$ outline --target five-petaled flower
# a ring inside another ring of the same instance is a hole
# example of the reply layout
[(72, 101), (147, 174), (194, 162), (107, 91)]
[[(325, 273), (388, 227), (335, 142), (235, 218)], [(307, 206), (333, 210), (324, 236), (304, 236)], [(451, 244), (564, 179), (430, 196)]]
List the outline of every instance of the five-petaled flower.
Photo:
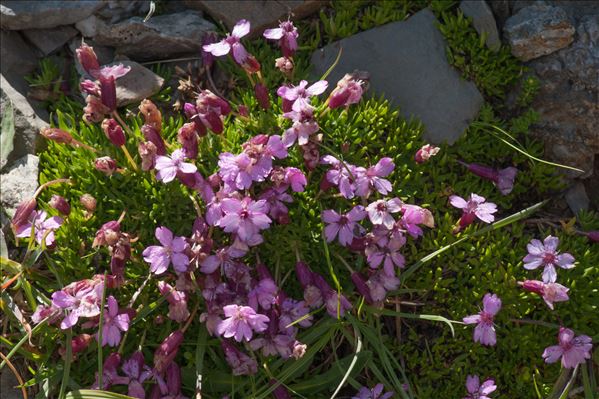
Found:
[(220, 41), (220, 42), (208, 44), (203, 46), (203, 50), (217, 57), (225, 55), (232, 51), (233, 60), (240, 65), (243, 65), (247, 60), (249, 54), (243, 45), (241, 44), (240, 39), (245, 36), (250, 32), (250, 22), (244, 19), (242, 19), (236, 23), (231, 33), (232, 34), (227, 34), (226, 38)]
[(344, 246), (350, 245), (354, 237), (354, 231), (362, 227), (357, 223), (366, 217), (366, 212), (362, 206), (358, 205), (353, 208), (347, 214), (340, 214), (333, 210), (324, 210), (322, 214), (322, 219), (327, 225), (324, 230), (325, 235), (327, 242), (333, 241), (338, 234), (339, 243)]
[(573, 368), (591, 358), (592, 340), (589, 336), (585, 335), (576, 336), (572, 330), (567, 328), (561, 327), (558, 336), (559, 345), (547, 347), (544, 351), (542, 355), (546, 363), (554, 363), (561, 358), (561, 363), (564, 368)]
[(149, 246), (142, 253), (145, 261), (150, 263), (150, 271), (156, 274), (161, 274), (165, 272), (171, 262), (176, 272), (185, 272), (189, 264), (189, 258), (185, 253), (188, 247), (188, 245), (184, 237), (174, 237), (173, 233), (166, 227), (158, 227), (155, 231), (155, 237), (163, 246)]
[(164, 183), (170, 182), (174, 180), (178, 173), (191, 174), (197, 172), (197, 167), (190, 163), (184, 162), (186, 157), (184, 149), (178, 149), (172, 152), (171, 157), (158, 155), (155, 160), (155, 168), (157, 171), (156, 178)]
[(277, 90), (277, 94), (285, 100), (289, 101), (292, 104), (291, 109), (296, 112), (300, 112), (308, 108), (311, 108), (310, 101), (310, 97), (316, 96), (322, 94), (326, 89), (328, 85), (327, 81), (322, 80), (314, 83), (308, 87), (308, 83), (306, 80), (302, 80), (298, 86), (282, 86)]
[(553, 302), (562, 302), (570, 300), (568, 294), (569, 289), (562, 285), (557, 283), (546, 283), (542, 281), (534, 280), (527, 280), (519, 284), (526, 290), (529, 291), (534, 292), (542, 296), (548, 307), (552, 310), (554, 309)]
[(549, 283), (557, 280), (556, 266), (566, 269), (570, 269), (576, 266), (574, 264), (575, 259), (571, 254), (567, 253), (560, 254), (557, 248), (559, 244), (559, 238), (550, 235), (546, 237), (542, 243), (538, 239), (533, 239), (527, 246), (528, 254), (524, 258), (524, 269), (533, 270), (543, 265), (544, 269), (542, 276), (544, 282)]
[(219, 322), (217, 329), (217, 333), (227, 338), (233, 337), (238, 342), (244, 340), (248, 341), (252, 338), (253, 332), (262, 332), (266, 330), (269, 319), (267, 316), (261, 314), (257, 314), (255, 310), (248, 306), (241, 306), (234, 304), (223, 306), (223, 309), (226, 319)]
[(120, 312), (117, 301), (112, 295), (107, 298), (107, 309), (104, 313), (103, 319), (102, 336), (102, 346), (108, 345), (115, 348), (121, 341), (121, 331), (125, 332), (128, 330), (130, 321), (129, 315), (125, 312)]
[(495, 391), (497, 388), (493, 379), (488, 379), (481, 384), (480, 385), (480, 380), (478, 375), (468, 375), (466, 382), (466, 388), (469, 394), (463, 399), (491, 399), (488, 395)]
[(466, 324), (478, 324), (475, 328), (473, 338), (475, 342), (479, 342), (484, 345), (488, 345), (492, 346), (496, 344), (496, 335), (493, 321), (494, 317), (501, 308), (502, 303), (498, 295), (486, 293), (483, 299), (483, 309), (479, 314), (468, 316), (463, 318), (463, 322)]
[(33, 227), (36, 242), (41, 245), (43, 241), (46, 247), (49, 247), (53, 245), (55, 241), (55, 236), (54, 231), (60, 227), (64, 219), (56, 216), (48, 218), (46, 211), (33, 211), (29, 216), (28, 221), (18, 226), (16, 230), (16, 237), (23, 238), (30, 237)]
[(289, 58), (293, 56), (298, 46), (297, 42), (298, 34), (297, 29), (291, 21), (284, 21), (280, 23), (278, 28), (266, 29), (263, 34), (266, 39), (273, 40), (277, 40), (281, 48), (284, 57)]
[(449, 199), (451, 205), (463, 211), (462, 217), (460, 219), (457, 231), (462, 230), (472, 223), (477, 218), (486, 223), (492, 223), (495, 219), (493, 214), (497, 212), (497, 207), (495, 203), (486, 202), (485, 198), (476, 194), (472, 193), (468, 201), (456, 195), (452, 195)]

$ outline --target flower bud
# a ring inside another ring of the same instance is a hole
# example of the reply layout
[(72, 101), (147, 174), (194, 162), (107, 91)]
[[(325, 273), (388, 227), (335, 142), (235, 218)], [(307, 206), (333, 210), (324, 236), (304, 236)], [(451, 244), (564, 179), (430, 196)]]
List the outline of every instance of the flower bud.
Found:
[(64, 198), (58, 195), (53, 195), (49, 203), (50, 206), (58, 211), (62, 214), (66, 216), (70, 215), (70, 206), (67, 200)]
[(163, 373), (171, 363), (176, 356), (178, 352), (179, 348), (183, 341), (184, 337), (182, 330), (176, 330), (167, 337), (163, 341), (156, 350), (154, 354), (154, 367), (158, 373)]
[(110, 111), (102, 102), (98, 97), (90, 95), (89, 94), (86, 98), (87, 105), (83, 108), (84, 114), (83, 119), (88, 123), (97, 123), (102, 121), (105, 115), (110, 113)]
[(269, 382), (269, 384), (273, 386), (277, 385), (276, 386), (272, 392), (273, 397), (276, 399), (291, 399), (291, 396), (286, 388), (281, 384), (272, 378)]
[(117, 169), (117, 164), (115, 160), (107, 156), (98, 158), (94, 161), (94, 165), (95, 169), (107, 175), (107, 176), (111, 176)]
[(331, 93), (329, 97), (328, 104), (329, 108), (334, 109), (343, 106), (347, 106), (359, 102), (362, 96), (363, 92), (361, 81), (354, 78), (353, 75), (347, 74), (337, 83), (336, 88)]
[(275, 67), (281, 71), (284, 74), (288, 76), (292, 73), (294, 66), (293, 62), (291, 59), (284, 57), (280, 57), (275, 60)]
[(362, 274), (357, 272), (351, 273), (351, 279), (355, 286), (357, 291), (364, 297), (367, 303), (372, 304), (374, 303), (373, 299), (371, 295), (370, 290), (366, 282), (366, 280)]
[(142, 114), (144, 118), (145, 124), (154, 127), (159, 134), (161, 132), (162, 124), (162, 118), (161, 113), (153, 102), (148, 99), (143, 99), (140, 105), (139, 109)]
[(85, 71), (91, 76), (96, 77), (100, 67), (97, 57), (92, 47), (82, 44), (76, 51), (76, 55), (79, 62)]
[(599, 231), (590, 231), (585, 233), (588, 239), (593, 242), (595, 243), (599, 243)]
[(100, 75), (99, 77), (101, 94), (101, 102), (109, 111), (108, 113), (116, 110), (117, 106), (115, 77), (111, 75), (107, 76)]
[(35, 209), (37, 205), (37, 200), (33, 197), (29, 199), (22, 202), (17, 208), (11, 221), (11, 226), (13, 231), (17, 231), (18, 228), (28, 222), (31, 215)]
[(257, 100), (261, 107), (265, 110), (269, 109), (270, 105), (270, 100), (268, 92), (268, 90), (265, 86), (260, 83), (257, 83), (254, 88), (255, 95)]
[(305, 288), (309, 285), (314, 285), (313, 278), (313, 274), (308, 265), (305, 262), (299, 261), (296, 264), (296, 275), (302, 287)]
[(146, 140), (153, 143), (156, 148), (156, 155), (166, 155), (167, 152), (165, 144), (159, 132), (156, 128), (148, 124), (146, 124), (141, 127), (141, 132), (143, 133)]
[(71, 144), (74, 142), (74, 138), (67, 132), (58, 128), (45, 128), (41, 130), (41, 135), (48, 139), (56, 142), (62, 144)]
[(146, 142), (141, 142), (138, 146), (138, 151), (141, 158), (141, 169), (144, 171), (148, 171), (154, 168), (154, 162), (156, 156), (157, 148), (152, 142), (148, 141)]
[(88, 79), (84, 80), (80, 83), (80, 90), (85, 93), (91, 95), (98, 97), (100, 96), (100, 90), (98, 86), (95, 82)]
[(169, 394), (175, 397), (180, 397), (181, 387), (181, 372), (179, 367), (174, 361), (166, 368), (166, 381)]
[(191, 122), (183, 125), (178, 131), (177, 140), (181, 144), (187, 158), (192, 159), (197, 158), (198, 154), (198, 139), (197, 137), (195, 123)]
[(247, 73), (251, 74), (259, 72), (261, 70), (261, 66), (260, 64), (254, 56), (250, 54), (249, 53), (245, 61), (242, 66), (242, 67)]
[(80, 202), (83, 206), (88, 212), (92, 213), (94, 212), (96, 208), (97, 202), (95, 198), (89, 194), (83, 194), (80, 198)]
[(414, 157), (415, 163), (416, 161), (419, 165), (420, 164), (427, 162), (431, 157), (436, 155), (440, 150), (440, 148), (429, 144), (426, 144), (417, 151)]
[(109, 241), (108, 235), (112, 233), (120, 233), (120, 223), (117, 221), (109, 221), (101, 226), (101, 227), (96, 233), (92, 246), (93, 247), (108, 245), (114, 245), (118, 239)]
[(240, 105), (237, 111), (240, 116), (245, 117), (249, 117), (249, 112), (248, 107), (244, 105)]
[(126, 141), (126, 137), (122, 128), (114, 119), (104, 119), (101, 126), (103, 131), (106, 136), (115, 146), (120, 147), (124, 145)]
[(310, 140), (307, 144), (300, 146), (302, 153), (305, 165), (308, 170), (314, 170), (318, 165), (320, 158), (320, 154), (319, 149), (317, 144), (311, 141)]
[(544, 293), (544, 288), (545, 284), (541, 281), (533, 280), (526, 280), (523, 282), (518, 284), (522, 286), (522, 288), (528, 291), (536, 293), (542, 296)]

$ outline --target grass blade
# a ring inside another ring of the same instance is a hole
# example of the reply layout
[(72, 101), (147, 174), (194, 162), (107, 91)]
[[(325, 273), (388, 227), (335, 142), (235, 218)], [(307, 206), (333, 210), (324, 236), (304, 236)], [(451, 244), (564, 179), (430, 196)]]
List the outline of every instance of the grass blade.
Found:
[[(24, 335), (21, 339), (11, 350), (6, 356), (6, 360), (5, 360), (4, 359), (0, 365), (0, 371), (6, 365), (6, 361), (10, 359), (21, 347), (28, 339), (28, 335)], [(31, 336), (32, 336), (41, 329), (43, 325), (47, 322), (48, 319), (44, 319), (37, 325), (33, 328), (31, 332)]]
[(436, 315), (417, 314), (398, 312), (388, 309), (379, 309), (368, 306), (367, 308), (373, 313), (388, 316), (397, 316), (410, 319), (415, 319), (433, 321), (442, 322), (448, 325), (451, 331), (453, 337), (455, 337), (455, 333), (454, 328), (452, 324), (465, 324), (458, 321), (450, 320), (444, 317)]
[(354, 330), (356, 337), (357, 342), (356, 346), (356, 350), (354, 354), (353, 358), (348, 368), (333, 394), (332, 393), (331, 399), (334, 399), (345, 384), (351, 373), (356, 364), (359, 355), (362, 349), (362, 342), (360, 334), (358, 330), (354, 326)]
[(72, 360), (72, 330), (70, 327), (66, 332), (66, 358), (64, 364), (63, 374), (59, 394), (59, 399), (65, 399), (65, 394), (69, 379)]

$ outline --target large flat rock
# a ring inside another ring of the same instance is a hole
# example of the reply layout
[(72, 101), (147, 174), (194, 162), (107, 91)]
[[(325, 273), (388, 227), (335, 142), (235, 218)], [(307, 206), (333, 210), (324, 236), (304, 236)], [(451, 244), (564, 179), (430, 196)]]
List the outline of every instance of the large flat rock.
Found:
[(19, 0), (15, 1), (5, 0), (0, 5), (0, 28), (11, 30), (36, 29), (52, 28), (57, 26), (73, 24), (91, 15), (107, 3), (101, 0), (69, 1), (41, 0)]
[(123, 64), (131, 67), (130, 72), (117, 80), (116, 84), (117, 98), (117, 106), (121, 107), (126, 105), (133, 104), (138, 105), (143, 99), (148, 98), (159, 92), (164, 82), (163, 78), (157, 75), (147, 68), (133, 61), (119, 61), (108, 65), (119, 64)]
[(38, 175), (39, 157), (29, 154), (24, 157), (16, 161), (7, 172), (0, 175), (0, 185), (2, 189), (0, 192), (0, 204), (11, 218), (19, 204), (25, 200), (32, 197), (38, 186)]
[(414, 116), (420, 119), (425, 127), (425, 138), (433, 143), (454, 143), (476, 116), (483, 102), (483, 98), (474, 83), (462, 79), (457, 71), (447, 63), (445, 50), (446, 44), (441, 34), (436, 27), (437, 21), (434, 15), (428, 8), (417, 13), (406, 21), (392, 23), (360, 33), (331, 44), (315, 52), (312, 57), (315, 77), (321, 76), (333, 63), (340, 49), (343, 48), (341, 59), (328, 79), (331, 87), (346, 73), (351, 72), (357, 69), (370, 72), (370, 89), (377, 95), (384, 94), (394, 105), (398, 106), (402, 115), (406, 117)]

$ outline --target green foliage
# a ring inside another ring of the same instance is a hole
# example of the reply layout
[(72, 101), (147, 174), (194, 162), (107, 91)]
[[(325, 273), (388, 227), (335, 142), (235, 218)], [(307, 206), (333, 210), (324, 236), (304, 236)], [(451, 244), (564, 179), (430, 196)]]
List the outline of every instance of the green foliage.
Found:
[(439, 28), (448, 43), (447, 56), (450, 63), (460, 70), (465, 78), (474, 81), (479, 89), (487, 96), (503, 99), (508, 88), (519, 79), (523, 71), (523, 67), (516, 58), (511, 55), (509, 46), (505, 45), (501, 46), (496, 52), (488, 48), (485, 43), (485, 37), (478, 35), (471, 23), (470, 18), (466, 18), (461, 11), (456, 13), (447, 12), (441, 13), (441, 22)]

